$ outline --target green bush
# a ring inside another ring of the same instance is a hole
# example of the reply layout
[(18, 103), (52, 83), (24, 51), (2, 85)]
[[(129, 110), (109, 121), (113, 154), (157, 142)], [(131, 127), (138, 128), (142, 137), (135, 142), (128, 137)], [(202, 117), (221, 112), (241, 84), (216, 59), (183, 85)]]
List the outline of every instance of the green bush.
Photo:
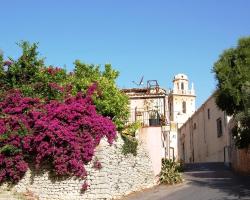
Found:
[(183, 181), (182, 176), (180, 172), (181, 171), (181, 167), (180, 163), (173, 161), (175, 160), (167, 159), (162, 159), (162, 164), (161, 171), (159, 175), (159, 179), (160, 183), (165, 184), (172, 184), (181, 183)]
[(135, 138), (136, 134), (136, 132), (141, 126), (140, 122), (133, 122), (133, 123), (126, 125), (122, 131), (121, 130), (121, 135), (124, 142), (122, 149), (122, 153), (125, 155), (126, 155), (130, 153), (135, 156), (137, 155), (137, 151), (138, 143), (137, 139)]
[(215, 77), (217, 81), (216, 102), (217, 106), (223, 111), (232, 116), (235, 122), (235, 126), (232, 131), (235, 144), (238, 148), (248, 148), (250, 145), (250, 80), (250, 37), (240, 38), (236, 47), (225, 50), (220, 56), (217, 62), (214, 64), (213, 71), (215, 73)]
[(116, 125), (118, 131), (123, 130), (129, 115), (129, 111), (128, 107), (129, 103), (129, 99), (127, 95), (121, 91), (119, 89), (116, 84), (116, 81), (120, 73), (112, 68), (111, 64), (105, 64), (104, 69), (105, 70), (101, 70), (100, 66), (94, 65), (86, 64), (76, 59), (75, 63), (75, 67), (72, 76), (68, 76), (68, 82), (73, 86), (73, 92), (76, 93), (79, 91), (86, 91), (89, 86), (93, 83), (98, 83), (98, 90), (94, 97), (94, 103), (98, 112), (99, 113), (104, 116), (110, 117)]
[(26, 96), (39, 98), (43, 100), (62, 100), (69, 94), (76, 95), (79, 91), (85, 93), (92, 84), (96, 83), (98, 87), (97, 91), (93, 95), (93, 100), (98, 113), (111, 119), (116, 125), (117, 130), (119, 131), (123, 130), (129, 115), (129, 97), (119, 89), (116, 82), (120, 72), (112, 68), (111, 64), (105, 64), (104, 69), (97, 65), (86, 64), (77, 60), (74, 63), (74, 67), (73, 71), (69, 73), (64, 69), (60, 67), (46, 66), (44, 62), (44, 58), (40, 58), (40, 55), (38, 51), (38, 43), (34, 43), (32, 44), (26, 41), (22, 41), (18, 43), (23, 53), (16, 59), (10, 57), (6, 61), (0, 52), (0, 100), (3, 93), (11, 89), (18, 89)]
[(128, 135), (134, 137), (135, 137), (136, 131), (141, 128), (141, 123), (137, 121), (135, 122), (134, 122), (125, 126), (123, 130), (121, 131), (123, 135)]
[(138, 143), (137, 139), (131, 136), (122, 134), (123, 135), (121, 135), (124, 142), (123, 146), (122, 147), (122, 152), (124, 155), (131, 154), (135, 156), (137, 155), (137, 149)]

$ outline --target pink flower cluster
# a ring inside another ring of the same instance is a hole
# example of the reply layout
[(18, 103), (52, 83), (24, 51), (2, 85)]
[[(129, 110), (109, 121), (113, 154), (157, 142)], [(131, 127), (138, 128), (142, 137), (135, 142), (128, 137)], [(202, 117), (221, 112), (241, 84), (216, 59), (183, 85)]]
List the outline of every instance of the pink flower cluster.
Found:
[(57, 91), (64, 92), (64, 87), (59, 86), (57, 83), (51, 82), (53, 83), (50, 83), (48, 84), (50, 88), (56, 90)]
[(11, 62), (13, 61), (8, 60), (4, 61), (4, 64), (2, 65), (7, 66), (9, 66), (13, 63)]
[(5, 155), (1, 153), (0, 156), (0, 183), (7, 181), (10, 181), (14, 183), (18, 182), (23, 175), (24, 175), (28, 168), (28, 166), (27, 162), (24, 161), (24, 157), (22, 153), (18, 153), (14, 155)]
[[(19, 91), (12, 91), (0, 104), (0, 182), (10, 180), (14, 182), (18, 181), (27, 170), (28, 160), (32, 160), (38, 169), (45, 163), (49, 163), (52, 167), (53, 172), (59, 175), (64, 175), (75, 176), (83, 178), (87, 175), (84, 165), (91, 161), (94, 155), (94, 150), (102, 138), (106, 137), (111, 145), (116, 135), (116, 131), (115, 126), (111, 120), (98, 114), (91, 98), (96, 87), (95, 83), (94, 85), (90, 87), (85, 96), (81, 93), (70, 97), (61, 102), (54, 100), (43, 103), (37, 99), (27, 97), (23, 97)], [(6, 145), (11, 145), (13, 151), (1, 151), (1, 149), (6, 149)]]
[(55, 75), (62, 70), (61, 68), (57, 67), (53, 68), (55, 67), (50, 66), (45, 70), (51, 75)]
[(100, 170), (102, 167), (101, 163), (99, 162), (101, 161), (95, 160), (93, 163), (93, 168)]
[(84, 193), (89, 187), (88, 183), (85, 181), (82, 186), (81, 189), (82, 192)]

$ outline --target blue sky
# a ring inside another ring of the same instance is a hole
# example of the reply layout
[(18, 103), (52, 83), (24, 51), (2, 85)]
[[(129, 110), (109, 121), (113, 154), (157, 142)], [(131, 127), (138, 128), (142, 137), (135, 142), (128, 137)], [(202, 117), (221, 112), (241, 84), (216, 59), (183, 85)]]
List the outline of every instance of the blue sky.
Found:
[(190, 81), (194, 83), (197, 95), (197, 106), (201, 105), (214, 90), (216, 84), (211, 69), (214, 63), (223, 50), (236, 45), (238, 38), (250, 35), (250, 0), (171, 0), (122, 0), (60, 0), (56, 1), (48, 0), (37, 1), (33, 0), (1, 0), (0, 5), (1, 9), (0, 16), (1, 21), (0, 30), (0, 47), (4, 52), (5, 56), (11, 56), (15, 58), (19, 55), (20, 51), (15, 43), (21, 40), (27, 40), (31, 42), (39, 42), (39, 51), (42, 57), (46, 57), (46, 64), (61, 66), (66, 65), (68, 70), (72, 70), (74, 60), (79, 59), (87, 63), (100, 64), (111, 63), (115, 69), (120, 70), (120, 76), (117, 83), (121, 88), (134, 87), (132, 81), (138, 81), (143, 74), (146, 80), (157, 79), (160, 85), (165, 88), (171, 88), (173, 76), (178, 73), (186, 73), (189, 77)]

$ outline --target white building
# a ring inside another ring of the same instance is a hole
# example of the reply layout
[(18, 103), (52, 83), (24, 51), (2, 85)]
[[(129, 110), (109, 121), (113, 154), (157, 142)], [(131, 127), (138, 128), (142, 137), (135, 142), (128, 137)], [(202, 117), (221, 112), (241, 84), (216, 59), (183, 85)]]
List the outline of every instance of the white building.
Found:
[(195, 92), (193, 84), (192, 85), (190, 89), (190, 87), (188, 77), (184, 74), (179, 74), (174, 77), (173, 82), (173, 88), (170, 93), (168, 98), (169, 106), (169, 114), (170, 120), (176, 123), (178, 123), (178, 127), (179, 127), (184, 123), (185, 123), (190, 116), (195, 112), (195, 98), (196, 100)]
[[(140, 121), (146, 136), (146, 132), (150, 138), (150, 142), (153, 143), (162, 145), (160, 152), (162, 157), (174, 158), (178, 157), (177, 133), (178, 129), (195, 111), (195, 98), (196, 100), (195, 91), (193, 85), (190, 88), (190, 84), (187, 75), (183, 74), (177, 74), (173, 80), (173, 87), (169, 93), (164, 89), (160, 88), (156, 80), (148, 81), (147, 88), (142, 88), (124, 89), (123, 91), (129, 96), (130, 100), (130, 115), (129, 122)], [(152, 127), (154, 127), (154, 132), (151, 139), (148, 129), (153, 130)], [(161, 133), (156, 133), (156, 129), (159, 132)], [(142, 138), (144, 134), (140, 134)], [(158, 134), (159, 137), (155, 137)], [(159, 151), (154, 151), (158, 153)], [(160, 140), (162, 141), (155, 141)]]

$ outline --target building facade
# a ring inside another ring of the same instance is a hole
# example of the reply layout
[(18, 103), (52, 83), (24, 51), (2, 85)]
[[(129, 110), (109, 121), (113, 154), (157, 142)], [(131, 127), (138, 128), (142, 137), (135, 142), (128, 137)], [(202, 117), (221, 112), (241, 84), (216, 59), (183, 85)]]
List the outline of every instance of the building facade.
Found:
[[(195, 111), (195, 100), (196, 98), (193, 83), (191, 87), (190, 86), (188, 78), (185, 74), (177, 74), (173, 80), (173, 87), (169, 92), (158, 85), (157, 81), (153, 80), (147, 82), (147, 88), (140, 88), (124, 89), (123, 91), (129, 96), (130, 102), (130, 115), (128, 124), (136, 121), (140, 122), (142, 126), (141, 133), (139, 134), (142, 140), (148, 141), (149, 151), (160, 152), (160, 157), (174, 158), (178, 158), (178, 147), (177, 143), (178, 129)], [(157, 157), (156, 153), (152, 153), (153, 158)], [(148, 137), (146, 139), (142, 137)]]
[(166, 90), (163, 89), (159, 87), (157, 88), (140, 88), (124, 89), (123, 92), (125, 92), (129, 97), (129, 108), (130, 112), (129, 119), (129, 123), (136, 122), (134, 121), (139, 121), (142, 125), (143, 127), (152, 126), (159, 126), (162, 118), (163, 119), (166, 115), (167, 107), (167, 94)]
[(215, 96), (211, 95), (207, 100), (187, 121), (183, 124), (179, 130), (178, 140), (179, 158), (182, 159), (185, 163), (200, 162), (230, 162), (230, 152), (231, 142), (230, 131), (228, 127), (230, 117), (227, 116), (225, 112), (219, 110), (215, 102)]
[(145, 144), (151, 158), (153, 165), (155, 174), (159, 173), (161, 169), (161, 159), (166, 158), (182, 160), (186, 163), (217, 162), (223, 162), (230, 166), (238, 172), (245, 174), (250, 174), (250, 148), (246, 149), (237, 149), (234, 145), (231, 132), (234, 122), (233, 120), (217, 107), (214, 93), (209, 97), (201, 107), (196, 110), (195, 105), (196, 96), (193, 83), (190, 85), (188, 78), (185, 74), (177, 74), (173, 80), (173, 85), (172, 89), (168, 91), (162, 88), (158, 85), (157, 81), (153, 84), (148, 83), (146, 88), (136, 88), (122, 90), (129, 96), (130, 102), (130, 116), (128, 124), (137, 121), (141, 122), (142, 127), (138, 134), (139, 139)]
[(169, 105), (168, 104), (169, 110), (169, 115), (170, 121), (171, 121), (178, 123), (179, 128), (183, 123), (185, 123), (190, 116), (195, 112), (195, 100), (196, 98), (195, 93), (194, 87), (193, 83), (190, 89), (188, 77), (184, 74), (179, 74), (174, 77), (173, 82), (173, 88), (170, 92), (168, 99)]

